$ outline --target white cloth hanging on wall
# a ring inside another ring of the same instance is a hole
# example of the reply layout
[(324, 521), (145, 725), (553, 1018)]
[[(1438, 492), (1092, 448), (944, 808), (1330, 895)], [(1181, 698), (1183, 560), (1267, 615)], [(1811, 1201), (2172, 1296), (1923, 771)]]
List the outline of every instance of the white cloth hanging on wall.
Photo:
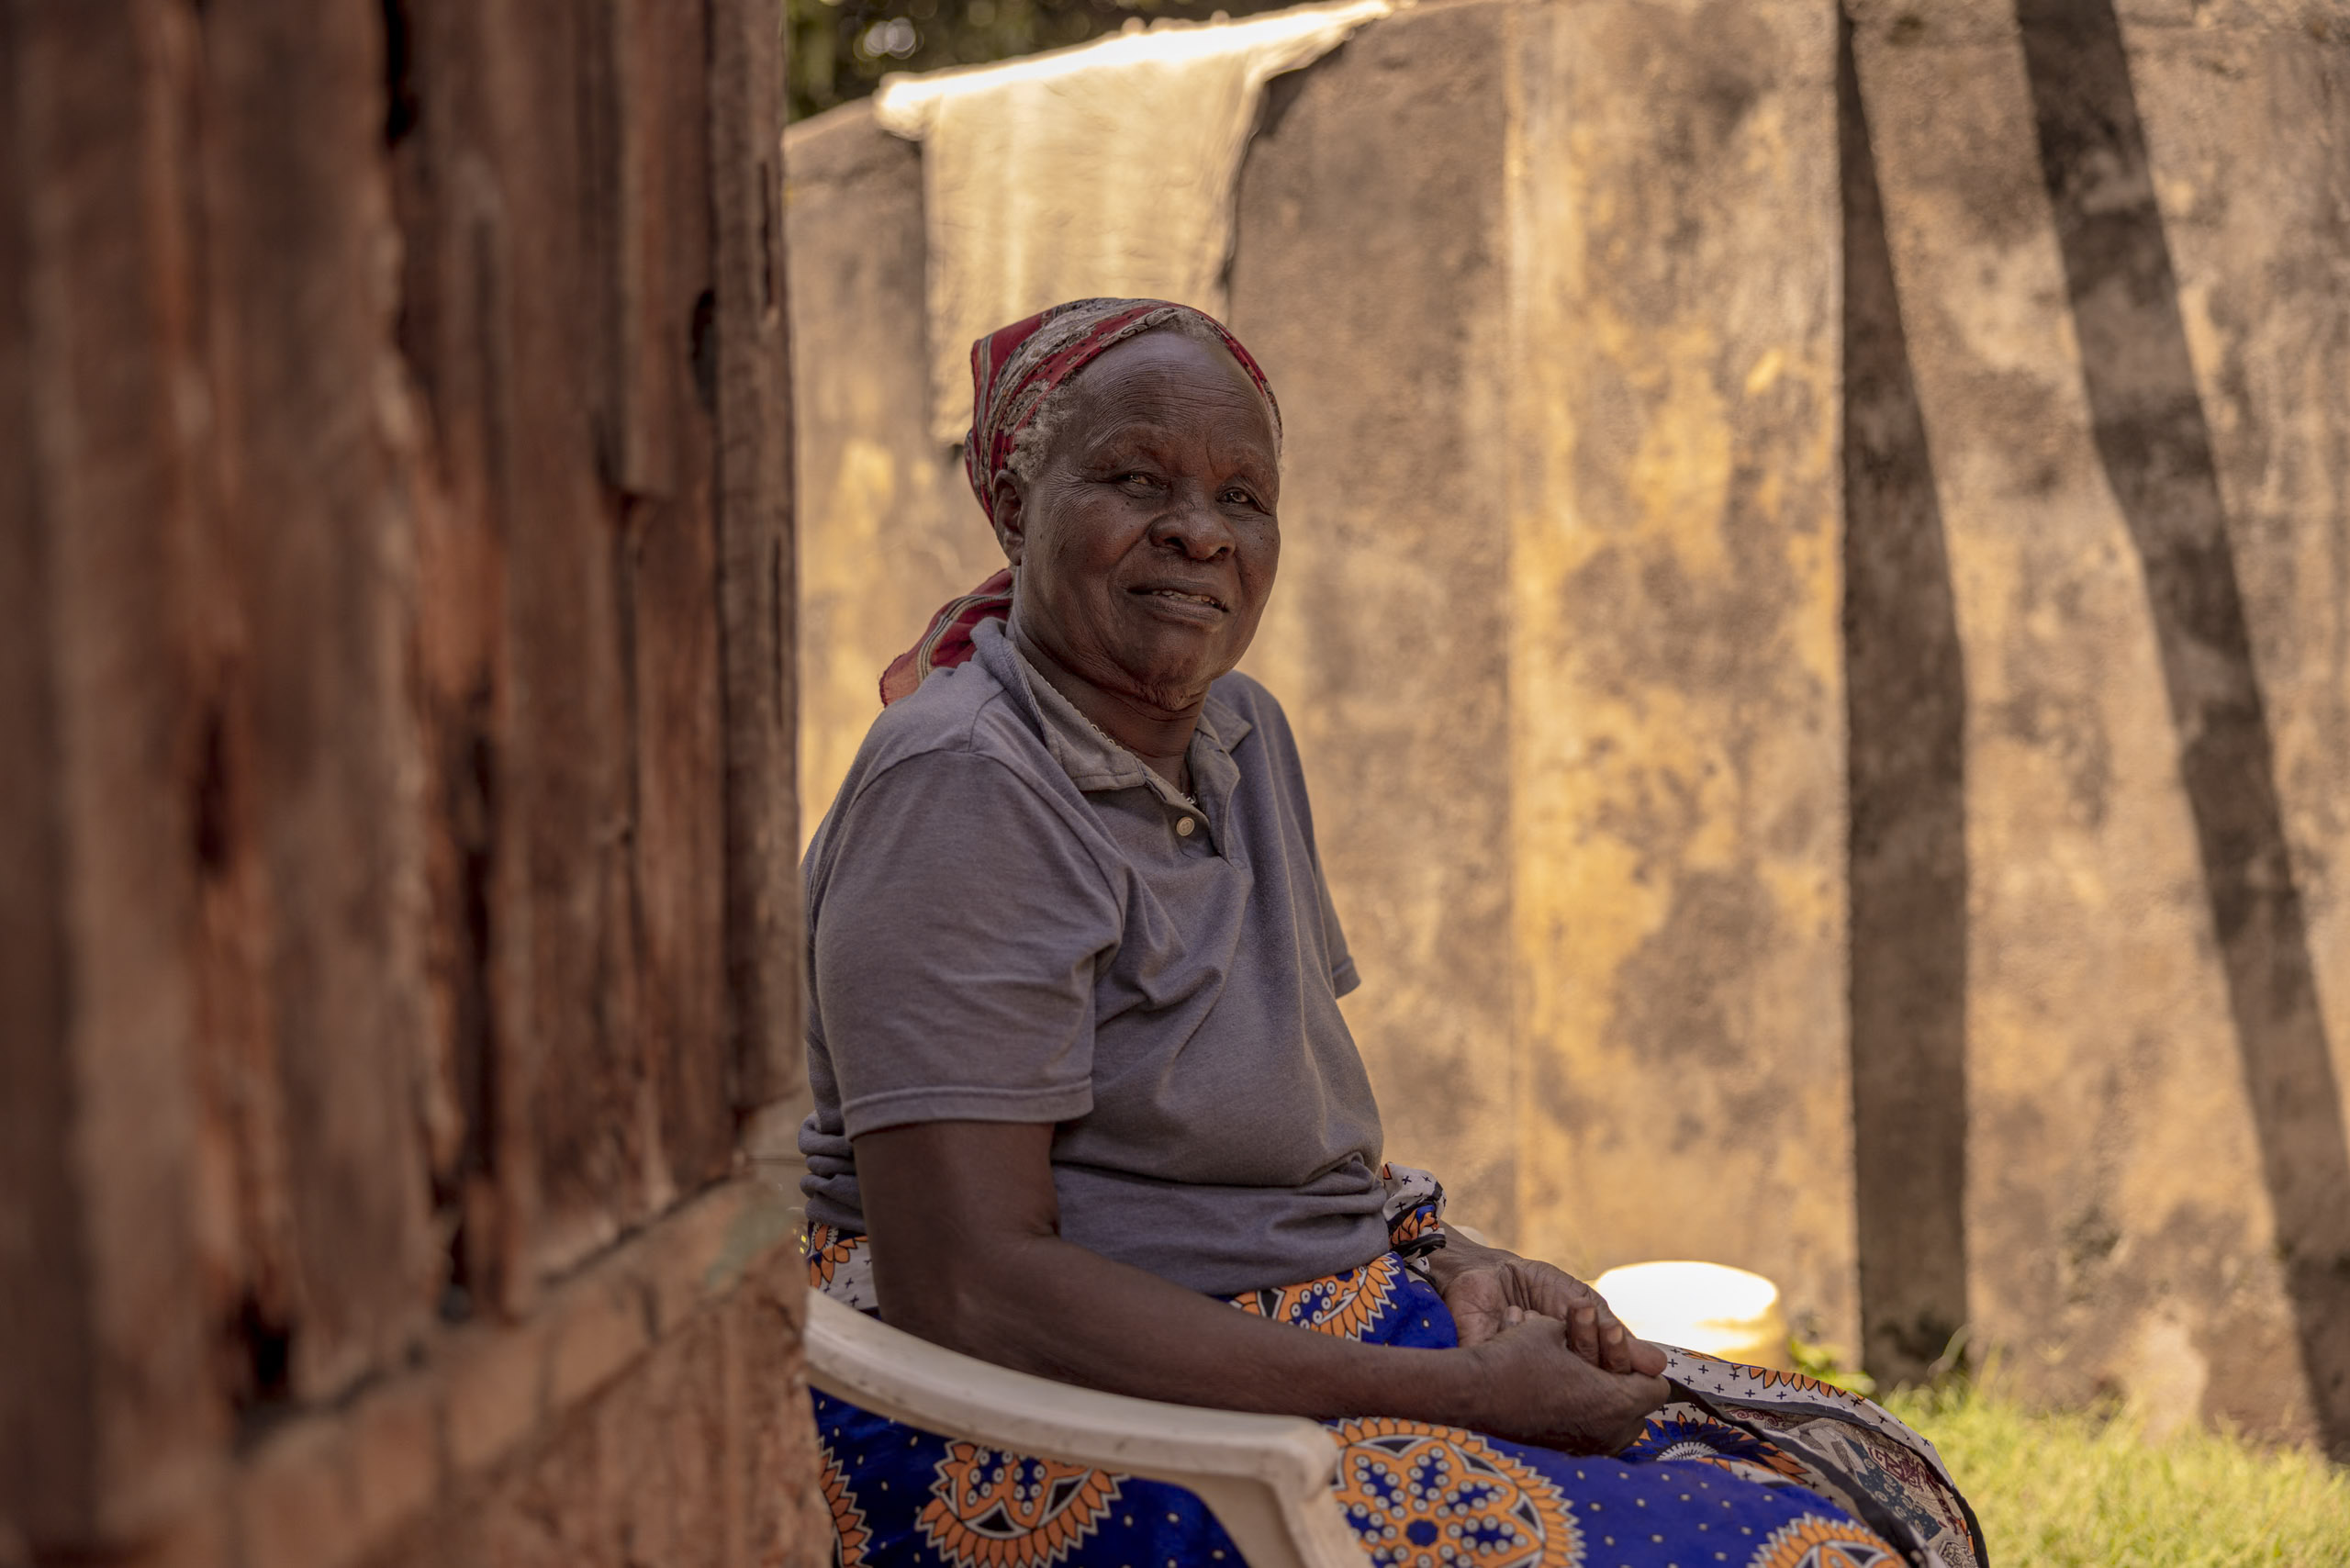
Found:
[(1096, 296), (1164, 297), (1225, 315), (1223, 278), (1232, 242), (1234, 186), (1267, 80), (1320, 58), (1360, 26), (1395, 9), (1392, 0), (1343, 0), (1223, 23), (1169, 22), (1007, 63), (886, 78), (873, 102), (879, 125), (923, 144), (927, 318), (934, 432), (942, 442), (958, 442), (970, 422), (968, 347), (977, 337), (1065, 299)]

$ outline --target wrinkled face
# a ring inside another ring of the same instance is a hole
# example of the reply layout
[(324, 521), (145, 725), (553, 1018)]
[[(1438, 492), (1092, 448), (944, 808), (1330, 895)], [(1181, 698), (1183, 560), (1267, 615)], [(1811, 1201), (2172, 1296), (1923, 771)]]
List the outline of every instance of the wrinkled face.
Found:
[(1020, 628), (1058, 663), (1098, 687), (1175, 709), (1198, 700), (1209, 682), (1234, 667), (1252, 640), (1279, 562), (1277, 442), (1270, 411), (1247, 373), (1223, 350), (1167, 330), (1132, 338), (1104, 353), (1058, 395), (1072, 399), (1027, 484), (1005, 478), (996, 496), (996, 529), (1015, 570)]

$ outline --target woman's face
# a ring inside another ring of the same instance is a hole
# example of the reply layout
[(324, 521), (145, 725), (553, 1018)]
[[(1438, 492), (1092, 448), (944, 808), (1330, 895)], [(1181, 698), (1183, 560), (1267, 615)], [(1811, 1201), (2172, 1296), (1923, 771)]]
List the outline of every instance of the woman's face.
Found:
[(1228, 353), (1163, 329), (1143, 334), (1106, 351), (1058, 394), (1072, 400), (1027, 485), (1007, 478), (997, 490), (996, 526), (1017, 580), (1016, 613), (1023, 632), (1064, 667), (1097, 687), (1173, 711), (1197, 703), (1210, 682), (1233, 668), (1252, 640), (1279, 562), (1277, 439), (1265, 398)]

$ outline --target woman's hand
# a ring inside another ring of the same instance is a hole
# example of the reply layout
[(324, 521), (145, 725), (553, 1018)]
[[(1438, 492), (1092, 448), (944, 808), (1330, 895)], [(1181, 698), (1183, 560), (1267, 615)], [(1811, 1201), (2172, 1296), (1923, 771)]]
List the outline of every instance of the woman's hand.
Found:
[(1496, 1338), (1513, 1319), (1505, 1316), (1512, 1308), (1558, 1320), (1565, 1328), (1568, 1343), (1582, 1359), (1608, 1372), (1655, 1375), (1664, 1371), (1665, 1358), (1660, 1348), (1632, 1337), (1595, 1290), (1551, 1265), (1472, 1242), (1456, 1232), (1448, 1232), (1446, 1245), (1427, 1259), (1431, 1279), (1453, 1316), (1461, 1347), (1473, 1347)]
[(1648, 1415), (1667, 1401), (1670, 1386), (1660, 1377), (1641, 1372), (1613, 1372), (1595, 1365), (1572, 1346), (1566, 1323), (1512, 1305), (1504, 1309), (1500, 1332), (1460, 1354), (1474, 1360), (1483, 1379), (1485, 1410), (1476, 1428), (1520, 1441), (1577, 1453), (1614, 1455), (1639, 1435)]

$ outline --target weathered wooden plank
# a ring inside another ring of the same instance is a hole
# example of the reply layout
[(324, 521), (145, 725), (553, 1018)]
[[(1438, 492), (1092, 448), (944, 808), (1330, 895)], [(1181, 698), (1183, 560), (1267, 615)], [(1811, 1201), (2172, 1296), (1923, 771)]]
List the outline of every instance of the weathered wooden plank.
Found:
[[(231, 1406), (321, 1408), (425, 1337), (443, 1277), (512, 1312), (546, 1279), (725, 1169), (733, 1149), (727, 719), (722, 700), (711, 158), (751, 137), (768, 151), (751, 190), (773, 197), (774, 109), (725, 143), (707, 80), (719, 52), (699, 20), (646, 0), (136, 1), (0, 0), (0, 708), (17, 743), (0, 763), (0, 1338), (41, 1353), (0, 1358), (0, 1513), (44, 1551), (116, 1556), (187, 1540), (226, 1562)], [(670, 1554), (739, 1559), (755, 1462), (730, 1435), (711, 1463), (632, 1504)], [(266, 1556), (318, 1524), (341, 1552), (441, 1484), (431, 1431), (412, 1421), (358, 1481), (354, 1518), (243, 1514), (241, 1551)], [(742, 1421), (704, 1337), (693, 1379), (646, 1387), (678, 1431)], [(769, 226), (752, 331), (779, 357), (779, 279)], [(765, 740), (788, 765), (789, 705), (767, 689)], [(786, 579), (770, 568), (765, 613), (773, 680)], [(774, 465), (764, 483), (772, 569), (782, 512)], [(759, 1341), (788, 1370), (790, 1325)], [(777, 357), (759, 416), (782, 412)]]
[(190, 378), (204, 391), (181, 409), (181, 433), (188, 462), (191, 548), (178, 573), (185, 635), (194, 868), (197, 900), (195, 947), (198, 1233), (208, 1297), (204, 1305), (219, 1384), (233, 1406), (249, 1408), (288, 1395), (291, 1333), (300, 1316), (299, 1241), (291, 1209), (294, 1188), (271, 976), (275, 915), (265, 851), (253, 719), (254, 667), (241, 557), (225, 525), (221, 481), (245, 468), (223, 445), (238, 427), (221, 428), (221, 373), (234, 374), (238, 357), (215, 353), (215, 332), (233, 342), (237, 322), (217, 308), (208, 286), (219, 259), (207, 252), (212, 193), (202, 160), (210, 87), (199, 17), (170, 6), (157, 11), (171, 104), (183, 241), (169, 265), (182, 276)]
[(1, 767), (41, 845), (12, 844), (9, 907), (43, 970), (8, 969), (6, 1012), (32, 1026), (6, 1031), (12, 1116), (44, 1120), (9, 1158), (30, 1166), (25, 1215), (35, 1277), (6, 1264), (8, 1311), (27, 1315), (9, 1360), (50, 1362), (5, 1374), (6, 1427), (31, 1416), (31, 1449), (0, 1471), (0, 1503), (36, 1545), (119, 1542), (173, 1512), (199, 1490), (222, 1426), (204, 1348), (192, 1183), (189, 800), (173, 581), (185, 556), (185, 480), (176, 452), (186, 316), (171, 232), (176, 206), (153, 9), (15, 0), (0, 68), (10, 79), (5, 206), (15, 227), (8, 308), (22, 312), (10, 355), (29, 418), (12, 421), (9, 503), (30, 513), (9, 521), (12, 590), (30, 599), (9, 635), (43, 637), (47, 654), (11, 664), (7, 702), (32, 722)]
[(443, 612), (427, 593), (429, 687), (442, 815), (453, 835), (434, 875), (442, 906), (472, 910), (469, 927), (442, 936), (443, 1007), (457, 1038), (445, 1073), (462, 1107), (460, 1272), (515, 1311), (525, 1305), (529, 1273), (563, 1268), (726, 1161), (733, 1139), (721, 1032), (723, 875), (709, 483), (711, 425), (696, 384), (695, 352), (707, 342), (710, 211), (700, 30), (632, 0), (586, 6), (408, 7), (407, 49), (422, 92), (397, 151), (410, 252), (406, 344), (432, 398), (447, 516), (423, 524), (423, 569), (432, 582), (487, 575), (464, 608)]
[(783, 50), (782, 17), (767, 0), (711, 0), (710, 116), (719, 457), (717, 493), (725, 758), (726, 957), (739, 1104), (747, 1113), (797, 1100), (805, 1086), (799, 1006), (802, 960), (797, 868), (796, 671), (790, 631), (796, 593), (791, 532), (791, 431), (781, 184)]
[(462, 1316), (477, 1302), (508, 1303), (536, 1195), (527, 1104), (510, 1066), (529, 1049), (501, 974), (517, 970), (522, 935), (517, 857), (503, 828), (504, 734), (509, 695), (503, 631), (506, 551), (499, 506), (509, 484), (509, 434), (501, 422), (513, 357), (503, 301), (508, 291), (500, 195), (478, 151), (485, 86), (472, 63), (483, 50), (478, 6), (407, 6), (386, 8), (386, 137), (402, 259), (398, 346), (432, 456), (410, 475), (416, 515), (418, 699), (426, 755), (427, 881), (432, 913), (427, 948), (433, 1009), (424, 1081), (436, 1229), (448, 1239), (450, 1310)]
[(663, 453), (673, 491), (664, 498), (631, 498), (628, 532), (636, 812), (636, 933), (643, 974), (643, 1026), (664, 1161), (656, 1182), (691, 1190), (726, 1171), (734, 1142), (724, 990), (724, 839), (717, 602), (717, 541), (711, 512), (714, 422), (695, 375), (711, 327), (705, 39), (700, 17), (635, 2), (621, 41), (630, 90), (623, 106), (630, 164), (643, 173), (622, 181), (621, 230), (648, 254), (642, 276), (653, 285), (620, 301), (637, 351), (630, 363), (632, 420), (660, 422), (664, 432), (644, 448)]
[(614, 337), (610, 392), (615, 484), (632, 495), (666, 498), (677, 494), (680, 479), (681, 404), (686, 398), (674, 319), (690, 307), (694, 274), (677, 270), (707, 245), (705, 209), (680, 185), (699, 172), (700, 148), (680, 148), (687, 113), (699, 103), (701, 19), (699, 11), (646, 0), (601, 0), (594, 78), (610, 91), (610, 166), (604, 178), (612, 202), (610, 254), (614, 293), (609, 319)]
[(40, 1353), (0, 1353), (0, 1516), (43, 1534), (92, 1512), (94, 1428), (90, 1271), (80, 1234), (82, 1205), (73, 1179), (71, 1021), (62, 750), (54, 689), (57, 674), (50, 610), (51, 554), (37, 477), (34, 433), (37, 375), (28, 292), (31, 170), (22, 138), (17, 65), (24, 45), (21, 6), (0, 4), (0, 123), (12, 129), (0, 149), (0, 730), (12, 739), (0, 752), (0, 1193), (6, 1193), (11, 1221), (0, 1225), (0, 1344), (41, 1348)]
[(526, 1117), (537, 1192), (520, 1246), (535, 1272), (565, 1269), (642, 1215), (652, 1159), (629, 904), (632, 833), (617, 546), (621, 499), (601, 471), (598, 433), (609, 385), (599, 323), (611, 304), (600, 239), (611, 229), (611, 185), (591, 154), (610, 139), (592, 128), (599, 39), (581, 8), (541, 0), (487, 8), (468, 67), (483, 80), (476, 155), (494, 186), (500, 221), (487, 246), (505, 281), (496, 303), (509, 360), (487, 418), (499, 435), (503, 478), (495, 502), (508, 552), (504, 632), (509, 675), (497, 834), (514, 862), (501, 907), (513, 968), (500, 960), (500, 985), (516, 988), (501, 1010), (497, 1074)]
[(285, 1394), (324, 1398), (396, 1357), (425, 1324), (439, 1282), (415, 1091), (427, 1021), (421, 747), (408, 699), (408, 635), (414, 585), (412, 524), (397, 475), (402, 412), (383, 389), (397, 300), (387, 266), (394, 237), (381, 155), (381, 8), (356, 1), (237, 0), (204, 14), (206, 256), (218, 319), (218, 553), (232, 564), (250, 654), (241, 677), (252, 727), (252, 823), (270, 904), (267, 997), (285, 1103), (285, 1198), (298, 1244), (298, 1317), (256, 1327), (255, 1357), (285, 1356)]
[[(734, 1125), (724, 990), (724, 854), (715, 598), (716, 550), (706, 505), (645, 506), (635, 542), (638, 836), (637, 951), (643, 969), (645, 1044), (658, 1093), (659, 1128), (667, 1180), (688, 1191), (724, 1172), (732, 1156)], [(700, 469), (688, 496), (699, 502), (708, 492), (706, 447), (692, 453), (681, 473)]]
[(494, 59), (483, 7), (417, 4), (387, 9), (386, 67), (392, 74), (386, 123), (403, 259), (398, 347), (427, 419), (434, 461), (415, 476), (419, 585), (417, 642), (431, 826), (428, 853), (436, 1052), (428, 1074), (437, 1225), (450, 1237), (451, 1310), (461, 1316), (480, 1301), (520, 1311), (532, 1277), (524, 1253), (537, 1209), (538, 1176), (529, 1088), (538, 1056), (528, 1009), (529, 909), (509, 799), (513, 784), (507, 745), (513, 699), (506, 629), (506, 505), (514, 483), (509, 414), (516, 360), (507, 301), (513, 288), (503, 194), (483, 148), (497, 123), (480, 61)]

